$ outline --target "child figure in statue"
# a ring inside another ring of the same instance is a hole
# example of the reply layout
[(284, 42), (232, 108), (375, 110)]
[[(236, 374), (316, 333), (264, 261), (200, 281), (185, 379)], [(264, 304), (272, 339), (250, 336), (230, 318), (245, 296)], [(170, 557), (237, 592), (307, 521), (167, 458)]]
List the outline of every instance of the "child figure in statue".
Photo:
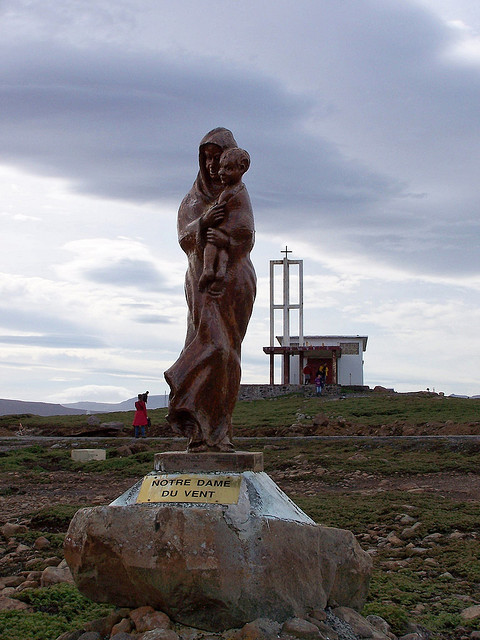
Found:
[[(218, 175), (224, 188), (213, 206), (224, 204), (224, 217), (218, 228), (223, 231), (227, 231), (229, 214), (235, 213), (228, 204), (245, 186), (242, 181), (242, 176), (248, 169), (250, 165), (250, 158), (247, 151), (236, 147), (225, 150), (220, 157)], [(203, 270), (198, 284), (200, 291), (208, 290), (211, 295), (220, 295), (223, 290), (222, 284), (226, 275), (229, 257), (228, 250), (228, 245), (220, 248), (208, 240), (207, 232), (207, 243), (204, 248), (203, 259)]]

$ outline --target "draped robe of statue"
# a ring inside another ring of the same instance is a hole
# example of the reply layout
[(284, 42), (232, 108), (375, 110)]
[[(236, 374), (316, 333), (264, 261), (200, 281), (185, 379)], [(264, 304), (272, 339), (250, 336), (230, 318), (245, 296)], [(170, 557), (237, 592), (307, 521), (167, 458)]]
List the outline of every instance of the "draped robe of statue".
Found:
[(171, 389), (167, 419), (174, 429), (187, 437), (189, 451), (215, 450), (220, 451), (233, 450), (231, 420), (239, 389), (241, 372), (240, 362), (241, 346), (251, 314), (256, 292), (256, 275), (249, 256), (254, 243), (254, 220), (248, 193), (245, 186), (228, 201), (228, 212), (220, 228), (229, 235), (227, 272), (220, 295), (212, 295), (208, 289), (200, 292), (198, 284), (203, 270), (203, 259), (207, 230), (199, 219), (216, 201), (225, 186), (212, 179), (206, 167), (204, 149), (206, 145), (216, 145), (221, 151), (238, 146), (229, 129), (217, 128), (206, 135), (199, 145), (199, 173), (191, 189), (181, 203), (178, 214), (178, 237), (180, 245), (189, 260), (185, 281), (185, 291), (188, 308), (187, 333), (184, 347), (178, 359), (164, 374)]

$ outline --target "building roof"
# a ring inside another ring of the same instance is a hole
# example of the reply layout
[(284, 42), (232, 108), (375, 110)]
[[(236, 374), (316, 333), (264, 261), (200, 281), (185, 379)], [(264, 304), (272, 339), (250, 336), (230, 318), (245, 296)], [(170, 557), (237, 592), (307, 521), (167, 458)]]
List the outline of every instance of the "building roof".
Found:
[[(368, 336), (352, 335), (304, 335), (304, 342), (319, 341), (323, 341), (327, 340), (330, 341), (335, 340), (338, 344), (349, 341), (362, 342), (362, 350), (366, 351)], [(290, 344), (297, 342), (298, 344), (299, 337), (297, 336), (290, 336)], [(283, 336), (277, 336), (276, 338), (281, 346), (283, 341)]]

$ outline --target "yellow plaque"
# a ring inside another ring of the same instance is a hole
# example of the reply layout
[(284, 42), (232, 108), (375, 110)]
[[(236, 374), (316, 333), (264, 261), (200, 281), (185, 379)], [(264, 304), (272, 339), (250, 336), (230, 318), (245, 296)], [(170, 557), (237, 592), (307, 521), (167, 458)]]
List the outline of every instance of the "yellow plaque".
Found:
[(173, 503), (180, 502), (226, 504), (234, 504), (238, 503), (241, 481), (241, 475), (208, 474), (157, 474), (144, 477), (136, 503)]

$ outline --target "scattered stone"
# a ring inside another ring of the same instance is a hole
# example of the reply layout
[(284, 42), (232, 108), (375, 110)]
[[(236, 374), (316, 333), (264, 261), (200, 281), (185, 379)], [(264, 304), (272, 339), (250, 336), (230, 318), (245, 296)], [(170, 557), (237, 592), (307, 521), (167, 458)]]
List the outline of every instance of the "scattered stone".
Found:
[(35, 540), (33, 547), (37, 550), (43, 550), (51, 546), (51, 544), (49, 540), (45, 537), (41, 536)]
[(29, 605), (14, 598), (10, 598), (6, 596), (0, 595), (0, 611), (19, 610), (25, 610), (30, 609)]
[(60, 635), (56, 640), (77, 640), (84, 634), (84, 630), (75, 630), (73, 631), (68, 631)]
[(348, 460), (357, 461), (365, 461), (369, 460), (369, 457), (364, 454), (360, 452), (356, 452), (356, 453), (349, 457)]
[(414, 608), (411, 613), (415, 615), (416, 614), (421, 614), (425, 611), (426, 607), (426, 605), (422, 603), (418, 603)]
[(356, 611), (347, 607), (338, 607), (333, 610), (333, 612), (336, 616), (345, 622), (349, 624), (355, 634), (361, 638), (374, 638), (379, 640), (383, 637), (386, 638), (386, 635), (378, 631), (362, 616)]
[(427, 554), (429, 551), (429, 549), (421, 547), (414, 547), (409, 550), (409, 555), (415, 556), (419, 556)]
[[(111, 640), (135, 640), (134, 636), (127, 632), (121, 631), (121, 632), (114, 634), (116, 635), (111, 635)], [(138, 639), (138, 636), (135, 637)]]
[(89, 631), (84, 633), (78, 637), (78, 640), (102, 640), (102, 639), (101, 635), (97, 632), (93, 631)]
[(42, 587), (50, 586), (54, 584), (63, 583), (68, 583), (73, 584), (73, 578), (69, 568), (64, 559), (57, 567), (52, 566), (48, 566), (43, 570), (41, 578), (40, 583)]
[(408, 566), (408, 562), (403, 560), (393, 560), (391, 561), (384, 561), (383, 566), (389, 571), (395, 571), (399, 569), (400, 568), (404, 568)]
[(123, 430), (125, 426), (123, 422), (117, 421), (111, 421), (109, 422), (105, 422), (100, 424), (100, 428), (104, 431), (109, 432), (117, 432)]
[(343, 640), (358, 640), (358, 636), (353, 632), (353, 630), (349, 624), (338, 617), (329, 609), (327, 612), (327, 623), (330, 628)]
[(131, 456), (133, 452), (132, 452), (131, 448), (126, 445), (118, 446), (115, 450), (116, 455), (119, 457), (127, 457)]
[(20, 555), (21, 554), (31, 551), (30, 547), (24, 544), (20, 544), (16, 547), (15, 552), (15, 553)]
[(320, 634), (319, 640), (344, 640), (344, 636), (340, 637), (339, 634), (328, 625), (326, 623), (318, 622), (317, 624)]
[[(325, 637), (329, 640), (337, 640), (338, 634), (334, 631), (324, 622), (318, 620), (307, 615), (306, 620), (310, 622), (316, 626), (320, 633), (319, 640), (324, 640)], [(326, 619), (326, 613), (325, 616)]]
[(462, 539), (466, 537), (465, 534), (459, 531), (455, 531), (449, 535), (448, 538), (451, 540), (458, 540)]
[(0, 588), (5, 587), (16, 587), (20, 585), (24, 580), (25, 579), (21, 576), (15, 575), (17, 576), (9, 576), (1, 578), (0, 579)]
[(443, 535), (439, 533), (433, 533), (428, 535), (424, 538), (422, 542), (426, 543), (431, 542), (437, 543), (438, 542), (443, 538)]
[(135, 624), (137, 632), (143, 632), (155, 629), (160, 629), (164, 630), (171, 629), (171, 622), (169, 617), (165, 613), (158, 611), (153, 611), (151, 612), (147, 612), (143, 615), (135, 620)]
[(410, 527), (405, 528), (400, 534), (400, 538), (405, 539), (409, 539), (417, 536), (418, 534), (418, 530), (422, 527), (422, 523), (420, 522), (416, 522), (415, 524)]
[(135, 609), (130, 612), (130, 618), (133, 622), (138, 633), (140, 633), (158, 628), (163, 629), (170, 629), (172, 625), (169, 617), (164, 613), (160, 611), (156, 611), (150, 606), (144, 606)]
[(297, 618), (291, 618), (284, 623), (282, 627), (282, 633), (287, 635), (306, 640), (315, 639), (319, 638), (319, 630), (317, 626), (303, 619)]
[(387, 535), (387, 539), (390, 544), (394, 546), (402, 546), (405, 544), (404, 541), (399, 538), (396, 533), (392, 531)]
[[(203, 632), (197, 629), (179, 624), (176, 625), (176, 630), (181, 640), (198, 640), (201, 638), (203, 639)], [(223, 640), (238, 640), (240, 631), (235, 629), (230, 629), (222, 633)]]
[(23, 582), (15, 589), (18, 593), (26, 589), (38, 588), (40, 586), (38, 581), (34, 580), (27, 580)]
[(165, 629), (155, 628), (155, 629), (147, 631), (138, 636), (135, 636), (137, 640), (179, 640), (179, 637), (177, 633), (170, 629)]
[(121, 634), (119, 633), (124, 632), (128, 635), (131, 630), (132, 632), (133, 622), (129, 618), (123, 618), (112, 627), (111, 634), (112, 639), (116, 634)]
[(45, 568), (49, 566), (53, 566), (57, 567), (61, 562), (61, 559), (56, 556), (55, 556), (44, 559), (42, 562)]
[(278, 637), (281, 627), (279, 623), (268, 618), (259, 618), (246, 624), (240, 631), (238, 635), (241, 640), (273, 640)]
[(381, 617), (376, 615), (367, 615), (366, 620), (374, 627), (378, 630), (385, 634), (391, 633), (391, 628), (387, 621)]
[(466, 621), (479, 619), (480, 617), (480, 605), (473, 605), (463, 610), (460, 615), (461, 615), (462, 619)]
[(151, 613), (155, 611), (154, 607), (148, 606), (143, 606), (134, 609), (130, 611), (129, 615), (135, 626), (136, 628), (137, 626), (137, 621), (141, 621), (139, 620), (147, 613)]
[(0, 531), (6, 539), (8, 539), (14, 536), (22, 533), (26, 533), (28, 531), (27, 526), (13, 523), (8, 522), (0, 528)]
[(327, 619), (327, 615), (324, 609), (320, 609), (316, 608), (311, 611), (311, 617), (318, 621), (322, 621), (323, 622)]
[(87, 631), (97, 632), (103, 637), (111, 634), (112, 629), (115, 624), (119, 623), (122, 619), (122, 615), (117, 611), (107, 616), (100, 618), (87, 622), (84, 626), (84, 630)]
[(444, 572), (438, 577), (445, 580), (452, 580), (454, 579), (453, 575), (449, 572)]

